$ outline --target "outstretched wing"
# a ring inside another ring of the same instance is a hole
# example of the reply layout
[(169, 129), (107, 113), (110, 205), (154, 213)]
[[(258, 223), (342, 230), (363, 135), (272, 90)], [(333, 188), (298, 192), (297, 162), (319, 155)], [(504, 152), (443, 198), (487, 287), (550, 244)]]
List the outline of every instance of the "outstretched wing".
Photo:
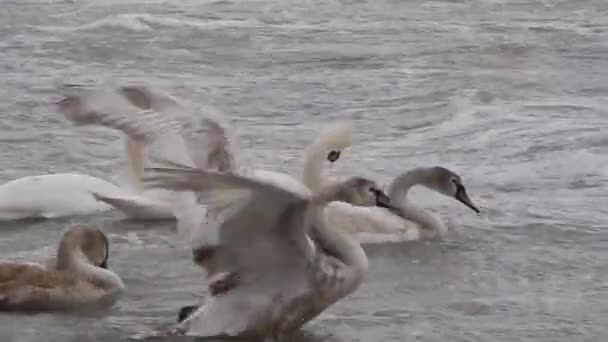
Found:
[[(183, 131), (181, 123), (176, 119), (176, 113), (181, 109), (176, 100), (159, 92), (155, 92), (142, 85), (131, 85), (111, 87), (102, 87), (90, 88), (85, 86), (72, 85), (60, 87), (65, 97), (56, 103), (66, 118), (77, 125), (94, 125), (107, 127), (121, 131), (134, 141), (145, 145), (148, 164), (156, 159), (164, 159), (191, 166), (195, 165), (182, 135)], [(199, 207), (193, 194), (189, 193), (176, 193), (168, 192), (162, 194), (164, 200), (171, 204), (174, 213), (178, 220), (178, 228), (180, 232), (191, 231), (200, 223), (198, 213)], [(141, 177), (143, 161), (129, 160), (137, 164), (132, 171), (136, 178)]]
[(208, 206), (209, 210), (213, 210), (217, 215), (215, 219), (219, 222), (224, 223), (231, 228), (225, 230), (222, 225), (219, 244), (223, 245), (232, 241), (240, 240), (243, 235), (251, 236), (291, 232), (301, 236), (305, 235), (304, 226), (296, 217), (290, 222), (281, 220), (285, 217), (290, 217), (291, 210), (297, 213), (298, 205), (305, 205), (307, 198), (301, 195), (259, 180), (231, 173), (222, 173), (214, 171), (195, 169), (184, 166), (171, 168), (149, 168), (150, 174), (144, 176), (144, 183), (150, 187), (157, 187), (179, 191), (189, 191), (198, 192)]
[(144, 143), (149, 152), (155, 150), (157, 157), (172, 160), (189, 165), (193, 165), (188, 148), (182, 136), (183, 131), (181, 123), (174, 116), (169, 113), (169, 109), (177, 106), (177, 101), (170, 97), (159, 93), (155, 93), (142, 85), (131, 85), (115, 87), (102, 87), (94, 88), (78, 85), (62, 85), (60, 90), (65, 96), (56, 103), (60, 111), (66, 118), (75, 124), (81, 126), (88, 125), (102, 126), (119, 130), (135, 141)]

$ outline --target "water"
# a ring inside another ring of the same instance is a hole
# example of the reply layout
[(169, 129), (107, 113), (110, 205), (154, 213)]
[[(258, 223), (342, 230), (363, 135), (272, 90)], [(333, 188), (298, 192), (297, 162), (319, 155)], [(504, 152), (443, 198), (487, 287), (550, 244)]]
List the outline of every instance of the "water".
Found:
[[(110, 178), (120, 162), (122, 147), (117, 134), (99, 129), (74, 129), (51, 105), (59, 96), (52, 90), (55, 81), (143, 80), (201, 104), (215, 106), (230, 116), (237, 128), (244, 151), (258, 166), (295, 173), (300, 170), (302, 149), (328, 121), (343, 118), (355, 120), (358, 141), (329, 172), (333, 174), (362, 174), (386, 183), (402, 171), (417, 166), (443, 165), (459, 173), (482, 213), (479, 217), (459, 203), (418, 188), (413, 193), (419, 202), (441, 213), (457, 230), (444, 241), (399, 243), (365, 247), (371, 261), (371, 275), (359, 290), (307, 325), (298, 339), (312, 341), (601, 341), (608, 336), (608, 258), (606, 253), (608, 208), (608, 98), (608, 4), (603, 0), (320, 1), (137, 1), (30, 1), (2, 0), (0, 15), (0, 67), (3, 83), (1, 98), (2, 181), (39, 173), (77, 171)], [(189, 261), (189, 253), (175, 239), (174, 223), (141, 224), (121, 222), (116, 214), (45, 222), (4, 224), (0, 236), (0, 257), (35, 260), (52, 253), (65, 225), (72, 222), (95, 222), (111, 237), (110, 267), (122, 276), (129, 289), (126, 295), (110, 312), (91, 317), (62, 315), (1, 316), (0, 335), (5, 341), (114, 341), (174, 320), (178, 307), (194, 302), (204, 286), (203, 274)]]

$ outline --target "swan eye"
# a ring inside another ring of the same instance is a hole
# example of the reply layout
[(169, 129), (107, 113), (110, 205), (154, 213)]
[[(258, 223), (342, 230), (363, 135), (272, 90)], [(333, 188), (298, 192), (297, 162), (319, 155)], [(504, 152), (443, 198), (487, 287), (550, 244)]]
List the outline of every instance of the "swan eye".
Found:
[(329, 152), (327, 156), (327, 160), (333, 163), (334, 162), (338, 160), (340, 156), (341, 152), (342, 151), (333, 150)]

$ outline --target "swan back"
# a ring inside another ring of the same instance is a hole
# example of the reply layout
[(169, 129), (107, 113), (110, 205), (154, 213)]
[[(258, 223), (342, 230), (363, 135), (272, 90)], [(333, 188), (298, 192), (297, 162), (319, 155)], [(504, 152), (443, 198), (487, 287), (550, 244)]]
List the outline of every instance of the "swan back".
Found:
[(84, 174), (70, 173), (61, 173), (57, 174), (50, 174), (29, 176), (10, 181), (0, 186), (0, 220), (9, 220), (33, 217), (51, 218), (78, 215), (84, 215), (107, 210), (111, 208), (109, 205), (96, 201), (89, 193), (94, 192), (107, 195), (123, 195), (127, 193), (113, 184), (102, 179)]

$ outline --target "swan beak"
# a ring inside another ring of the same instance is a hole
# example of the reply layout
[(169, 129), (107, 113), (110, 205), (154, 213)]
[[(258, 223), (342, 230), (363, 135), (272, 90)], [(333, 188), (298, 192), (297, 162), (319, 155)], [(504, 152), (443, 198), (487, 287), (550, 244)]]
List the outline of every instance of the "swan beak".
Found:
[(458, 186), (456, 194), (455, 193), (455, 198), (462, 203), (474, 211), (479, 214), (480, 210), (474, 205), (466, 192), (466, 189), (461, 185), (459, 186)]
[(337, 150), (333, 150), (329, 152), (327, 156), (327, 160), (332, 163), (338, 160), (340, 156), (341, 152), (342, 151)]
[(390, 202), (390, 198), (381, 190), (376, 190), (375, 194), (376, 196), (376, 206), (385, 208), (389, 209), (393, 209), (393, 207)]
[(177, 323), (180, 323), (190, 316), (197, 308), (198, 310), (198, 306), (194, 305), (190, 305), (192, 306), (187, 306), (181, 307), (178, 313)]

